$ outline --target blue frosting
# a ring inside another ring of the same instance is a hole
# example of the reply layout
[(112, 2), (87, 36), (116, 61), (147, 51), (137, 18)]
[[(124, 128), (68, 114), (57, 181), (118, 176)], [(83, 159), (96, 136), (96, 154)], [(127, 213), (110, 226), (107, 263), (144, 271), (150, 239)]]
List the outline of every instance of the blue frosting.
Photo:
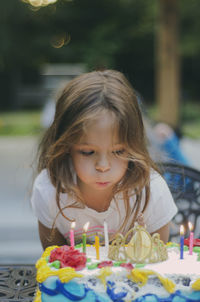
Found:
[(176, 292), (168, 296), (168, 297), (160, 298), (156, 295), (152, 294), (147, 294), (143, 296), (136, 299), (135, 298), (135, 302), (199, 302), (200, 300), (200, 291), (195, 291), (190, 293), (186, 293), (182, 291), (177, 290)]
[(124, 291), (116, 293), (115, 294), (116, 287), (114, 282), (112, 282), (108, 281), (107, 284), (107, 293), (109, 297), (110, 297), (112, 301), (117, 302), (121, 302), (125, 301), (122, 299), (125, 298), (127, 294), (127, 292), (122, 292)]
[[(122, 291), (118, 290), (114, 282), (107, 281), (107, 289), (106, 293), (102, 294), (96, 292), (92, 289), (87, 287), (83, 284), (78, 283), (74, 281), (71, 281), (67, 283), (62, 283), (56, 276), (48, 277), (45, 282), (38, 285), (42, 293), (42, 302), (66, 302), (70, 301), (95, 302), (126, 302), (127, 291), (122, 287)], [(147, 294), (132, 301), (139, 302), (196, 302), (200, 301), (200, 291), (193, 291), (190, 293), (182, 291), (177, 290), (175, 293), (171, 294), (167, 297), (162, 298), (154, 294)]]
[(106, 294), (98, 294), (93, 291), (93, 290), (86, 287), (82, 284), (76, 283), (78, 282), (71, 281), (67, 283), (63, 283), (55, 276), (51, 277), (50, 277), (44, 282), (39, 284), (39, 287), (42, 293), (42, 302), (63, 302), (74, 301), (89, 302), (87, 301), (94, 302), (111, 302), (110, 298)]

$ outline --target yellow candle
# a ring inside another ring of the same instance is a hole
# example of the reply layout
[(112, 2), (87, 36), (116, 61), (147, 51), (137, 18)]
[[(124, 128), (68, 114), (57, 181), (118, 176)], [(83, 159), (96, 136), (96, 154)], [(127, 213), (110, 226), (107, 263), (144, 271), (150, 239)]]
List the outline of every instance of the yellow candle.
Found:
[(86, 253), (86, 244), (87, 240), (86, 233), (88, 229), (90, 223), (88, 221), (83, 227), (84, 233), (82, 235), (82, 239), (83, 249), (83, 253)]
[(95, 243), (96, 255), (96, 259), (99, 260), (100, 259), (99, 252), (99, 238), (96, 234), (95, 239)]

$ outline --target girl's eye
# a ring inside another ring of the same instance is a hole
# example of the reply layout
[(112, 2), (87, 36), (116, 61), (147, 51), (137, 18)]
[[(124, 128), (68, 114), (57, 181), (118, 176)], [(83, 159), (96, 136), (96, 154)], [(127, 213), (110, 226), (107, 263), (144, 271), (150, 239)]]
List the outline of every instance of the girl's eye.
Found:
[(125, 149), (119, 149), (121, 150), (117, 150), (113, 151), (113, 154), (118, 155), (122, 155), (125, 151)]
[(85, 156), (89, 156), (95, 153), (93, 152), (95, 151), (86, 151), (80, 150), (79, 153)]

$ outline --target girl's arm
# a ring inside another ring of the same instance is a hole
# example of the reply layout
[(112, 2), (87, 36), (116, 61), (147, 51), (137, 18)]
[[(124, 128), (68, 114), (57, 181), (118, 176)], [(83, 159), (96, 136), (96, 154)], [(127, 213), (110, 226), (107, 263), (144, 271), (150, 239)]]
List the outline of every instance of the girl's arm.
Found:
[(167, 243), (169, 238), (169, 229), (170, 221), (169, 223), (165, 225), (151, 234), (152, 236), (155, 232), (156, 233), (160, 234), (160, 238), (163, 242), (164, 240), (164, 243)]
[(39, 233), (41, 244), (42, 242), (43, 249), (45, 249), (49, 246), (54, 245), (65, 245), (66, 243), (66, 241), (62, 234), (56, 229), (55, 230), (54, 228), (52, 233), (52, 229), (50, 229), (45, 226), (39, 221), (38, 222)]

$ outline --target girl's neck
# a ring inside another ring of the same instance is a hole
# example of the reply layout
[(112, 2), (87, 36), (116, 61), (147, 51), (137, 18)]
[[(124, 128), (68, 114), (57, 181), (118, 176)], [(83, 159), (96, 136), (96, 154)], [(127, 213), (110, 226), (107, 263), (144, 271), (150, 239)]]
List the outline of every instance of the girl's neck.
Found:
[(86, 206), (98, 212), (102, 212), (106, 211), (109, 207), (112, 199), (113, 198), (113, 194), (112, 190), (106, 191), (98, 191), (88, 190), (85, 188), (81, 186), (79, 186), (79, 188), (81, 192), (82, 197)]

